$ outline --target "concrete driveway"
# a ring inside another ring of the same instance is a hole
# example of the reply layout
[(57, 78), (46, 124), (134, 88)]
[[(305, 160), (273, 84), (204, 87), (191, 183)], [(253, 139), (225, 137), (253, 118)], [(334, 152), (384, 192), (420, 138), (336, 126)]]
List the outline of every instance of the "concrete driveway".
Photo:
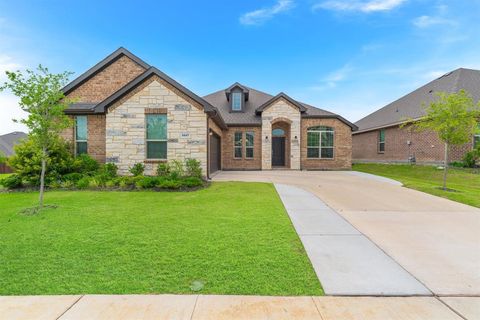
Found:
[(213, 181), (260, 181), (299, 187), (312, 193), (349, 222), (356, 229), (363, 234), (431, 292), (438, 296), (480, 296), (480, 209), (472, 207), (402, 187), (385, 179), (381, 179), (352, 172), (280, 171), (250, 172), (221, 172), (214, 177)]

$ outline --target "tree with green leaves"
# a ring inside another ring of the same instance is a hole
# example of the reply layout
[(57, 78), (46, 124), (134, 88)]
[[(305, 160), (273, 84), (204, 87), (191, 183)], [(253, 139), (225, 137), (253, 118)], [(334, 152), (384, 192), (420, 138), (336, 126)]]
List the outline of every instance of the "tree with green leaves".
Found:
[(20, 122), (26, 125), (29, 130), (29, 139), (34, 142), (41, 160), (39, 208), (43, 208), (44, 200), (45, 173), (48, 170), (47, 165), (49, 157), (49, 147), (58, 139), (61, 132), (63, 130), (71, 125), (71, 120), (65, 115), (64, 111), (69, 103), (63, 93), (62, 88), (68, 83), (68, 78), (71, 73), (65, 72), (58, 74), (50, 73), (48, 69), (39, 65), (36, 71), (28, 70), (24, 72), (18, 71), (14, 72), (6, 71), (7, 81), (0, 88), (0, 92), (8, 89), (19, 98), (19, 107), (28, 114), (27, 119), (21, 119)]
[(431, 103), (426, 110), (426, 115), (420, 119), (413, 122), (413, 128), (420, 130), (431, 130), (437, 133), (439, 138), (445, 143), (443, 185), (443, 190), (447, 190), (446, 183), (447, 179), (449, 150), (452, 145), (461, 145), (472, 141), (472, 137), (475, 133), (477, 129), (477, 124), (480, 118), (480, 106), (475, 104), (473, 98), (464, 89), (456, 93), (449, 93), (441, 92), (437, 93), (438, 99)]

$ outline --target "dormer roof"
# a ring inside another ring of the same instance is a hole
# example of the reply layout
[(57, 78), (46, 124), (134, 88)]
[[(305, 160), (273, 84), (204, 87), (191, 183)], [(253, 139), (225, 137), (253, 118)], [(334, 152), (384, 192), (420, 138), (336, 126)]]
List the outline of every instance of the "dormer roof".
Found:
[(226, 89), (225, 88), (225, 92), (227, 99), (227, 101), (230, 101), (231, 92), (235, 90), (234, 89), (238, 88), (239, 89), (243, 92), (244, 96), (244, 101), (248, 101), (249, 97), (249, 89), (241, 84), (237, 82), (235, 82), (235, 83)]

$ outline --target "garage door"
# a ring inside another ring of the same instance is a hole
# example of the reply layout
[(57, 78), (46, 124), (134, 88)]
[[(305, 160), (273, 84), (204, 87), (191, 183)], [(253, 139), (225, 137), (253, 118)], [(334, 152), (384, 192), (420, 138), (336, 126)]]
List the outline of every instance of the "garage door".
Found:
[(221, 169), (220, 161), (221, 162), (220, 157), (221, 153), (220, 137), (214, 133), (210, 136), (210, 153), (209, 157), (210, 161), (210, 173), (213, 173)]

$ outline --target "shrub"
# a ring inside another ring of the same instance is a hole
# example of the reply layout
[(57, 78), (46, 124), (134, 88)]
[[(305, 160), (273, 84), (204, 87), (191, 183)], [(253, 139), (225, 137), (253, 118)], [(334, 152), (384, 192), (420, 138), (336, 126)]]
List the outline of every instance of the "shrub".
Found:
[(194, 187), (201, 186), (203, 183), (202, 179), (198, 177), (188, 177), (183, 179), (182, 183), (184, 187), (190, 187), (188, 188)]
[(166, 179), (158, 182), (158, 187), (165, 189), (178, 189), (182, 186), (182, 182), (180, 180), (176, 179)]
[(143, 175), (145, 167), (144, 164), (140, 163), (135, 163), (129, 170), (129, 172), (133, 174), (134, 177)]
[(113, 178), (117, 177), (118, 167), (115, 163), (108, 163), (104, 164), (101, 171), (106, 177)]
[(146, 177), (142, 177), (135, 182), (135, 186), (138, 188), (146, 189), (153, 188), (158, 184), (158, 178), (156, 177), (144, 176)]
[(63, 176), (62, 180), (65, 181), (70, 181), (74, 183), (81, 179), (83, 176), (82, 174), (77, 172), (72, 172), (74, 173), (69, 173)]
[(455, 161), (448, 164), (450, 165), (448, 166), (452, 167), (461, 168), (465, 167), (465, 166), (464, 162), (459, 161)]
[(186, 171), (186, 175), (190, 177), (196, 177), (201, 178), (202, 176), (201, 162), (196, 159), (187, 159), (185, 163)]
[(81, 154), (76, 157), (73, 163), (73, 170), (76, 172), (84, 174), (93, 175), (98, 171), (99, 167), (100, 167), (98, 162), (90, 156), (87, 154)]
[(143, 178), (141, 177), (132, 177), (126, 176), (119, 178), (118, 186), (123, 189), (127, 189), (135, 186), (136, 185), (136, 181), (140, 178)]
[(101, 187), (103, 184), (101, 180), (96, 177), (94, 177), (89, 179), (88, 187), (94, 189)]
[(182, 162), (179, 160), (172, 160), (170, 164), (169, 163), (170, 170), (169, 177), (172, 179), (180, 179), (184, 174), (184, 167), (183, 162)]
[(85, 189), (89, 187), (90, 183), (90, 178), (88, 177), (83, 177), (75, 183), (75, 186), (79, 189)]
[(73, 181), (69, 180), (64, 180), (66, 181), (62, 181), (60, 185), (63, 188), (69, 189), (74, 187), (75, 185), (75, 183)]
[(476, 148), (468, 152), (464, 155), (463, 162), (465, 167), (472, 168), (476, 167), (478, 161), (480, 161), (480, 146), (477, 146)]
[[(41, 162), (40, 151), (37, 145), (30, 139), (26, 139), (14, 147), (15, 154), (9, 158), (8, 165), (21, 177), (23, 181), (30, 185), (38, 186), (40, 182)], [(73, 171), (73, 165), (74, 159), (71, 153), (71, 145), (60, 138), (54, 141), (49, 147), (49, 157), (47, 165), (48, 170), (46, 171), (45, 181), (47, 185), (54, 181), (61, 180), (62, 176)]]
[(170, 166), (169, 164), (165, 162), (166, 163), (159, 163), (157, 169), (156, 174), (157, 172), (157, 176), (164, 177), (168, 176), (170, 173)]
[(23, 186), (22, 179), (18, 174), (12, 174), (12, 175), (5, 177), (7, 178), (0, 179), (0, 185), (3, 185), (5, 188), (10, 189), (15, 189), (20, 188)]
[(0, 164), (8, 163), (7, 162), (8, 159), (5, 155), (5, 154), (0, 151)]

